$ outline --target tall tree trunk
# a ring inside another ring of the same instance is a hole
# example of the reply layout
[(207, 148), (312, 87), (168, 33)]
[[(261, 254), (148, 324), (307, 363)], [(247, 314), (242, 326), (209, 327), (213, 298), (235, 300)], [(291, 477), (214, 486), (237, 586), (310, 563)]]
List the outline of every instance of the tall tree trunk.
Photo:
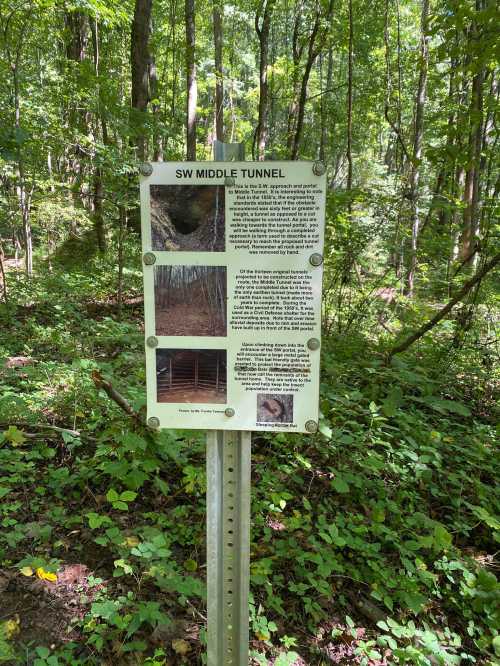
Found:
[(428, 50), (428, 26), (429, 0), (422, 0), (419, 78), (415, 103), (413, 147), (409, 178), (408, 197), (410, 203), (412, 236), (411, 234), (410, 262), (407, 277), (406, 292), (408, 296), (412, 297), (414, 292), (414, 285), (417, 262), (417, 250), (420, 225), (419, 194), (420, 164), (422, 152), (424, 129), (424, 114), (427, 90), (428, 62), (429, 55)]
[(196, 49), (195, 32), (195, 0), (185, 0), (185, 17), (186, 39), (186, 61), (187, 83), (187, 106), (186, 129), (186, 153), (188, 161), (196, 161), (196, 129), (197, 87), (195, 47)]
[[(149, 72), (150, 64), (149, 41), (152, 5), (152, 0), (135, 0), (134, 14), (131, 33), (131, 76), (132, 82), (131, 99), (133, 108), (141, 113), (146, 113), (149, 97)], [(145, 127), (142, 119), (139, 115), (137, 122), (136, 135), (137, 156), (142, 161), (146, 160), (147, 152), (146, 148), (147, 144)]]
[[(102, 169), (99, 163), (99, 158), (94, 152), (93, 201), (93, 208), (94, 226), (99, 252), (104, 253), (106, 249), (106, 241), (102, 201), (103, 197), (103, 174)], [(100, 108), (100, 94), (99, 73), (100, 59), (100, 37), (97, 18), (91, 24), (91, 29), (93, 49), (94, 67), (94, 71), (97, 81), (97, 102), (98, 108), (94, 123), (94, 143), (96, 143), (99, 137), (99, 129), (101, 117)]]
[(155, 119), (155, 124), (153, 132), (153, 161), (163, 161), (163, 138), (160, 131), (161, 113), (161, 108), (158, 97), (158, 84), (156, 63), (155, 58), (151, 55), (149, 66), (149, 72), (150, 92), (152, 100), (152, 112)]
[(333, 0), (330, 0), (325, 14), (323, 15), (321, 10), (321, 6), (317, 5), (314, 23), (308, 39), (307, 57), (301, 81), (300, 92), (297, 109), (297, 117), (291, 152), (291, 160), (297, 160), (299, 156), (300, 145), (302, 137), (306, 102), (309, 79), (312, 68), (317, 58), (323, 47), (328, 31), (321, 26), (324, 25), (329, 26), (333, 10)]
[(214, 54), (215, 76), (215, 126), (216, 138), (220, 141), (224, 141), (224, 126), (223, 103), (223, 5), (218, 0), (214, 2), (213, 13)]
[(0, 274), (2, 290), (3, 299), (6, 304), (8, 303), (6, 273), (4, 265), (5, 254), (2, 242), (0, 241)]
[[(474, 75), (472, 81), (469, 118), (468, 156), (463, 197), (464, 210), (463, 215), (463, 224), (460, 242), (459, 258), (463, 260), (473, 256), (477, 240), (480, 175), (481, 150), (483, 141), (483, 85), (485, 77), (484, 67), (481, 67)], [(472, 29), (472, 39), (478, 48), (481, 35), (477, 25), (478, 20), (474, 19)], [(476, 13), (480, 12), (484, 7), (484, 0), (476, 0)]]
[(259, 94), (258, 121), (254, 136), (253, 147), (252, 153), (255, 159), (256, 153), (255, 149), (257, 146), (257, 155), (259, 160), (264, 160), (267, 136), (268, 93), (268, 73), (269, 35), (272, 15), (275, 7), (276, 0), (260, 0), (255, 19), (255, 29), (258, 36), (260, 48), (259, 77)]
[(294, 135), (296, 124), (298, 105), (298, 100), (300, 92), (300, 64), (305, 44), (301, 37), (301, 28), (303, 16), (303, 0), (296, 0), (294, 12), (294, 20), (292, 36), (292, 71), (291, 98), (288, 110), (287, 123), (287, 150), (290, 155), (293, 148)]
[(328, 58), (326, 80), (321, 98), (321, 130), (319, 152), (318, 156), (320, 161), (326, 162), (326, 148), (329, 136), (331, 136), (331, 132), (329, 132), (328, 116), (328, 112), (330, 97), (330, 93), (332, 85), (333, 71), (333, 56), (332, 47), (328, 51)]
[(348, 163), (347, 180), (347, 189), (349, 197), (348, 207), (350, 214), (352, 209), (352, 199), (351, 195), (352, 189), (353, 170), (352, 147), (352, 116), (353, 94), (353, 15), (352, 0), (348, 0), (349, 29), (348, 50), (348, 79), (347, 102), (347, 159)]

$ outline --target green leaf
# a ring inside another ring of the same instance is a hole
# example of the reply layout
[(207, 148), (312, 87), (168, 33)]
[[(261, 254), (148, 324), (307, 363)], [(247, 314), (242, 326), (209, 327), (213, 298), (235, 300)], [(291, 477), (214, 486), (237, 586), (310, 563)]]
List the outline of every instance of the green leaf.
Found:
[(344, 480), (342, 476), (338, 475), (331, 481), (332, 488), (333, 487), (334, 488), (336, 492), (343, 494), (344, 493), (348, 493), (350, 488), (349, 487), (348, 483)]
[(38, 646), (35, 651), (38, 656), (42, 659), (46, 659), (50, 656), (50, 652), (49, 648), (42, 646)]
[(119, 498), (117, 491), (111, 488), (111, 489), (107, 491), (106, 497), (109, 502), (114, 502), (118, 500)]
[(137, 493), (129, 490), (122, 492), (119, 499), (125, 502), (131, 502), (137, 497)]

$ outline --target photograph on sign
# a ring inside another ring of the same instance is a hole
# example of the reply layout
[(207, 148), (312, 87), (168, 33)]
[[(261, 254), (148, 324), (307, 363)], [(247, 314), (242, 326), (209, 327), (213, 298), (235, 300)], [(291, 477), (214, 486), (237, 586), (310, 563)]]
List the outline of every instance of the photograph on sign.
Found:
[(278, 422), (283, 423), (293, 423), (293, 394), (257, 394), (257, 422), (264, 423)]
[(154, 268), (155, 308), (156, 335), (167, 336), (227, 336), (227, 276), (226, 267), (218, 266), (196, 266), (162, 265)]
[(226, 403), (227, 367), (226, 350), (192, 349), (156, 349), (157, 401), (161, 403), (211, 403), (221, 404)]
[(147, 400), (148, 418), (153, 417), (160, 427), (267, 431), (312, 432), (317, 428), (319, 413), (319, 384), (321, 333), (321, 297), (326, 178), (306, 162), (245, 163), (166, 163), (153, 164), (152, 174), (141, 180), (141, 210), (144, 264)]
[(161, 251), (184, 251), (223, 252), (225, 247), (224, 187), (216, 185), (152, 185), (150, 189), (152, 250)]

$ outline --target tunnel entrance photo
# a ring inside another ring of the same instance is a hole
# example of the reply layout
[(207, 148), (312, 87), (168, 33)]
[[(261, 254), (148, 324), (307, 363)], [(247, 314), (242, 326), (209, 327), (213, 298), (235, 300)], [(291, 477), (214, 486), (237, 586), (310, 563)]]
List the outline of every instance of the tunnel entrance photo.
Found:
[(157, 399), (158, 403), (208, 403), (225, 404), (227, 399), (227, 355), (225, 350), (158, 349), (156, 353)]
[(152, 249), (158, 251), (189, 251), (220, 252), (225, 250), (225, 195), (224, 186), (202, 185), (150, 185), (150, 202)]

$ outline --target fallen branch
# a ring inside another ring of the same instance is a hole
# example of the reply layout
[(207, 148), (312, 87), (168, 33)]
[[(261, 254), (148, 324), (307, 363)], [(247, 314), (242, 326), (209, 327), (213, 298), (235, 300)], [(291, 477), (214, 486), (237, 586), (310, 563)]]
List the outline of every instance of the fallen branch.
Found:
[(58, 433), (67, 433), (73, 437), (79, 438), (82, 434), (78, 431), (66, 428), (55, 426), (48, 424), (35, 424), (24, 422), (14, 422), (10, 421), (6, 424), (0, 424), (0, 428), (5, 427), (7, 428), (12, 425), (19, 428), (38, 429), (43, 429), (52, 430)]
[(402, 342), (391, 349), (388, 354), (389, 359), (397, 354), (407, 350), (411, 345), (422, 337), (446, 316), (459, 301), (495, 267), (500, 261), (500, 253), (498, 253), (488, 262), (483, 265), (470, 280), (466, 282), (457, 294), (430, 320), (423, 325), (414, 333), (408, 337)]
[(92, 373), (92, 379), (97, 389), (102, 389), (108, 396), (114, 402), (126, 413), (142, 426), (146, 426), (145, 421), (141, 414), (135, 411), (127, 400), (115, 389), (111, 383), (103, 378), (99, 371), (95, 370)]

